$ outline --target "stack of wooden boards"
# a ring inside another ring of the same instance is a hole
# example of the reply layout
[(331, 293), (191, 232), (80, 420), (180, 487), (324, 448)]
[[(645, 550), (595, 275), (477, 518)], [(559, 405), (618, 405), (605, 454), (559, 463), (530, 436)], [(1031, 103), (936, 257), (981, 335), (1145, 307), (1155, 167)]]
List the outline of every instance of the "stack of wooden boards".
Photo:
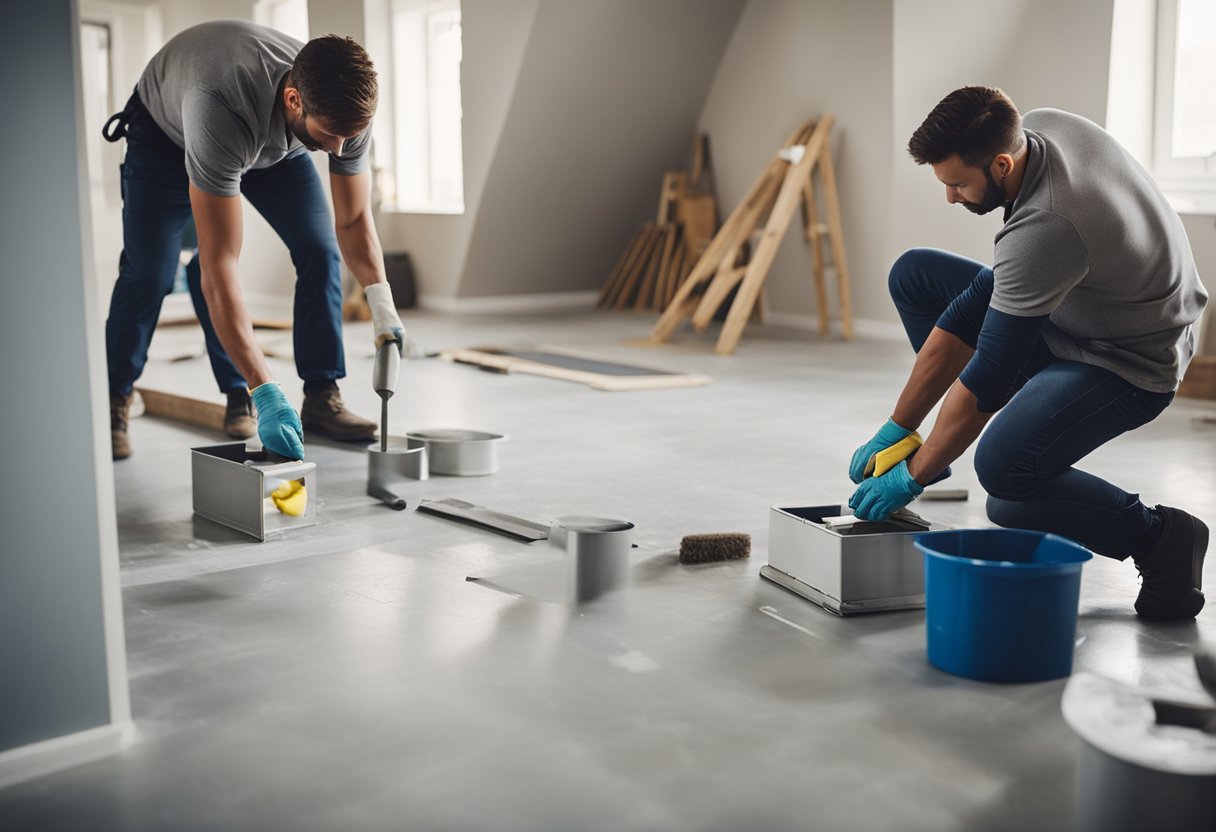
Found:
[[(852, 322), (846, 258), (829, 139), (834, 117), (826, 114), (797, 128), (787, 139), (711, 241), (688, 276), (681, 281), (646, 343), (655, 344), (667, 341), (685, 319), (691, 318), (695, 330), (704, 331), (731, 293), (735, 293), (715, 349), (720, 354), (732, 354), (751, 315), (758, 310), (756, 302), (781, 241), (800, 203), (804, 212), (806, 237), (812, 249), (820, 334), (829, 334), (827, 289), (821, 237), (829, 237), (836, 274), (843, 338), (852, 337)], [(813, 177), (819, 171), (828, 223), (819, 223)]]
[(661, 189), (657, 221), (644, 223), (636, 232), (605, 283), (598, 302), (601, 308), (623, 309), (630, 306), (637, 311), (648, 309), (661, 311), (669, 305), (707, 247), (717, 228), (717, 205), (708, 153), (708, 136), (702, 135), (696, 139), (689, 171), (665, 171)]

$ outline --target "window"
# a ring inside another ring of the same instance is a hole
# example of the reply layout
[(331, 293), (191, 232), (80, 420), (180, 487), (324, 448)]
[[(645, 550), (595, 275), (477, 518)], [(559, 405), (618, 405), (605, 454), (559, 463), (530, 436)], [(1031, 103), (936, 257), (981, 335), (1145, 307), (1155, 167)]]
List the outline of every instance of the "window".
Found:
[(253, 9), (255, 23), (273, 28), (306, 43), (310, 38), (307, 0), (255, 0)]
[(1185, 199), (1206, 198), (1216, 199), (1216, 93), (1216, 4), (1210, 0), (1158, 0), (1156, 80), (1153, 149), (1153, 170), (1164, 189)]
[(369, 35), (369, 46), (379, 67), (382, 86), (380, 109), (374, 134), (377, 166), (382, 172), (378, 182), (385, 209), (406, 212), (433, 213), (464, 213), (460, 67), (462, 55), (461, 10), (458, 0), (388, 0), (387, 9), (391, 24), (379, 55)]

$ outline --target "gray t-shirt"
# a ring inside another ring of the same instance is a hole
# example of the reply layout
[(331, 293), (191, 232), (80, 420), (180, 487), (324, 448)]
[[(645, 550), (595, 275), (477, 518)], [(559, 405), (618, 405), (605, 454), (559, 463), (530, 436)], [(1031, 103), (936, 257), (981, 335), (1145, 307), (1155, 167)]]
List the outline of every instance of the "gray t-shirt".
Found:
[[(218, 195), (238, 195), (241, 176), (246, 170), (267, 168), (290, 156), (308, 152), (287, 127), (279, 100), (279, 86), (304, 44), (274, 29), (243, 21), (225, 20), (194, 25), (175, 36), (152, 58), (135, 88), (154, 122), (185, 152), (185, 164), (190, 181), (201, 190)], [(341, 158), (330, 155), (329, 168), (332, 174), (355, 175), (367, 169), (367, 151), (371, 127), (345, 144)]]
[(1051, 315), (1042, 335), (1056, 357), (1103, 367), (1143, 389), (1161, 393), (1175, 390), (1195, 351), (1194, 324), (1208, 300), (1181, 220), (1147, 172), (1103, 129), (1085, 118), (1055, 109), (1038, 109), (1024, 115), (1029, 154), (1023, 183), (1005, 224), (995, 238), (994, 289), (990, 305), (999, 311), (1022, 317)]

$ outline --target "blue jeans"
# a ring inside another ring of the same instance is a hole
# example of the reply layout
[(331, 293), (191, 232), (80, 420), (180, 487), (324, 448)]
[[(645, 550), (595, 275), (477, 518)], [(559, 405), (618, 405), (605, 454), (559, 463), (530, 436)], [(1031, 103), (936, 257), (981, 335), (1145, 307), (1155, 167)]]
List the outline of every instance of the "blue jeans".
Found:
[[(1041, 341), (1023, 371), (1018, 392), (988, 425), (976, 448), (975, 467), (981, 484), (987, 492), (988, 519), (1000, 526), (1051, 532), (1071, 538), (1099, 554), (1118, 559), (1147, 555), (1160, 530), (1160, 517), (1134, 494), (1072, 466), (1092, 451), (1121, 434), (1154, 420), (1171, 402), (1175, 394), (1144, 391), (1104, 368), (1055, 358)], [(992, 294), (993, 272), (982, 263), (940, 250), (923, 248), (908, 251), (895, 262), (889, 277), (889, 289), (913, 348), (918, 352), (940, 319), (947, 330), (974, 347)]]
[[(157, 126), (141, 105), (135, 108), (126, 131), (127, 147), (121, 170), (124, 245), (105, 330), (110, 391), (127, 395), (143, 370), (163, 300), (172, 288), (182, 247), (181, 238), (191, 214), (184, 154)], [(332, 219), (316, 169), (306, 153), (286, 158), (270, 168), (249, 171), (242, 177), (241, 192), (288, 246), (296, 272), (293, 339), (297, 371), (304, 381), (336, 380), (345, 376), (341, 326), (340, 256)], [(203, 331), (212, 368), (221, 393), (244, 388), (247, 383), (218, 341), (201, 288), (201, 276), (197, 252), (185, 271), (192, 301)]]

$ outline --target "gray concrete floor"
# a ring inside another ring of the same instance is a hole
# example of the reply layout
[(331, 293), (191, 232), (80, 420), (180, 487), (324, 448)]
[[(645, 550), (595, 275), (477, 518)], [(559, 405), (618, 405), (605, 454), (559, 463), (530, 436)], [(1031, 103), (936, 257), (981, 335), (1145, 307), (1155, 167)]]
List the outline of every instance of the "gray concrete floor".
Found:
[[(652, 319), (627, 315), (457, 318), (415, 313), (408, 324), (424, 347), (535, 343), (581, 348), (602, 357), (708, 374), (714, 384), (694, 389), (608, 394), (554, 379), (490, 374), (432, 359), (408, 362), (390, 418), (392, 430), (452, 426), (505, 432), (500, 474), (476, 479), (437, 477), (404, 489), (412, 509), (419, 498), (453, 496), (534, 518), (587, 514), (627, 518), (638, 525), (630, 590), (576, 607), (509, 595), (464, 578), (561, 568), (560, 557), (544, 542), (528, 545), (421, 514), (393, 512), (365, 497), (366, 461), (361, 448), (309, 442), (308, 454), (319, 466), (320, 525), (259, 544), (191, 514), (189, 446), (219, 441), (211, 432), (149, 418), (133, 422), (134, 457), (115, 466), (131, 692), (137, 735), (118, 756), (0, 791), (0, 826), (7, 830), (91, 829), (760, 830), (1062, 830), (1072, 827), (1077, 743), (1059, 714), (1063, 683), (988, 685), (942, 674), (925, 662), (923, 611), (839, 619), (760, 579), (770, 505), (843, 502), (850, 494), (847, 457), (886, 417), (912, 360), (899, 338), (844, 341), (773, 329), (750, 330), (733, 358), (712, 355), (712, 335), (681, 334), (674, 345), (646, 351), (620, 342), (647, 334)], [(1216, 602), (1186, 625), (1148, 625), (1131, 614), (1137, 583), (1133, 566), (1097, 558), (1085, 567), (1075, 666), (1131, 683), (1199, 691), (1188, 654), (1199, 639), (1216, 640)], [(1216, 406), (1180, 400), (1154, 423), (1099, 450), (1084, 466), (1156, 501), (1183, 507), (1216, 522), (1215, 431), (1191, 423)], [(201, 339), (192, 329), (160, 332), (144, 382), (184, 393), (213, 389), (206, 359), (164, 360)], [(674, 554), (683, 534), (733, 529), (754, 535), (751, 560), (684, 568)], [(374, 417), (368, 324), (348, 327), (347, 403)], [(956, 465), (952, 485), (970, 488), (969, 503), (922, 505), (923, 513), (951, 525), (988, 525), (969, 457)], [(274, 362), (290, 396), (301, 397), (290, 362)]]

